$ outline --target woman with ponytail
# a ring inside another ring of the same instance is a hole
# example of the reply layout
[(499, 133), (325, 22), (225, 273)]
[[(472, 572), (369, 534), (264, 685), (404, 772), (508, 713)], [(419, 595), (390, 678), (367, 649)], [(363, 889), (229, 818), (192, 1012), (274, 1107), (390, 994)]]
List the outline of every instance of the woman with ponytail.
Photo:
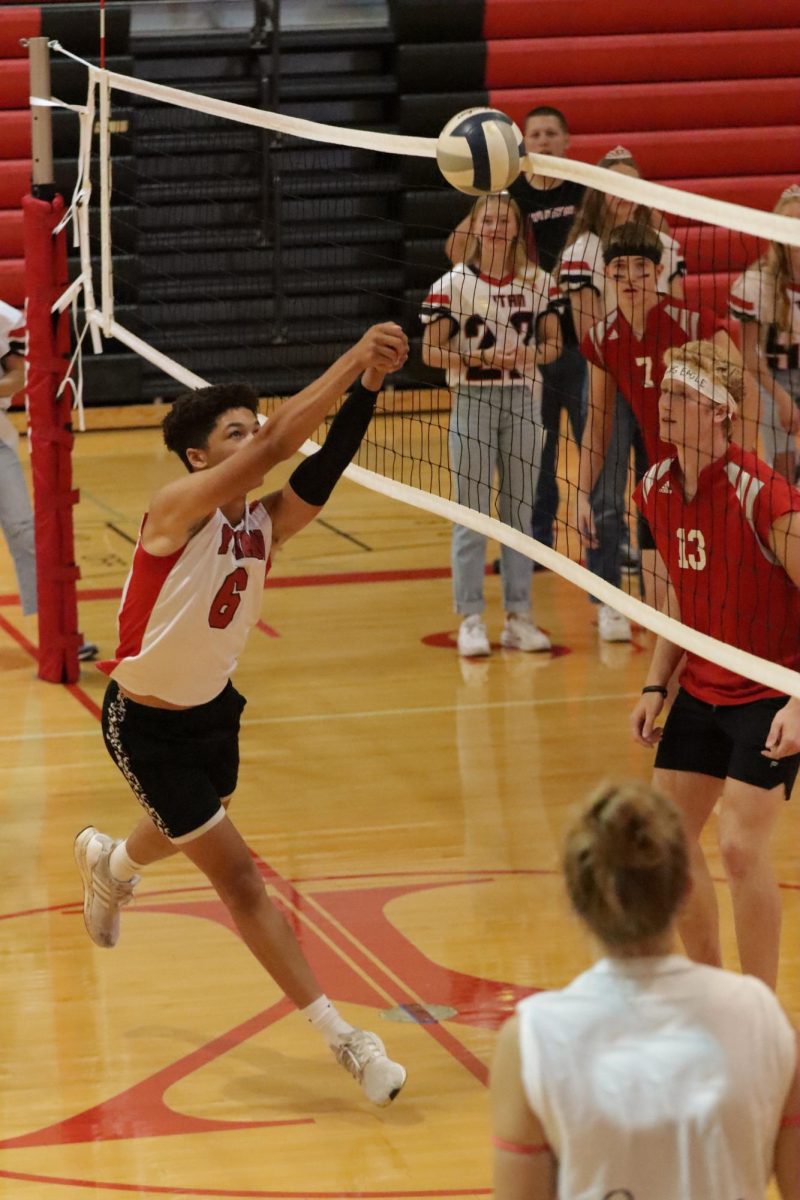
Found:
[(691, 962), (676, 953), (675, 919), (689, 887), (689, 852), (679, 811), (667, 800), (640, 783), (600, 786), (567, 836), (564, 860), (565, 881), (574, 911), (601, 947), (602, 958), (565, 988), (527, 997), (500, 1032), (491, 1076), (495, 1198), (501, 1200), (727, 1200), (763, 1198), (773, 1175), (783, 1200), (800, 1198), (800, 1082), (797, 1037), (772, 992), (758, 979)]

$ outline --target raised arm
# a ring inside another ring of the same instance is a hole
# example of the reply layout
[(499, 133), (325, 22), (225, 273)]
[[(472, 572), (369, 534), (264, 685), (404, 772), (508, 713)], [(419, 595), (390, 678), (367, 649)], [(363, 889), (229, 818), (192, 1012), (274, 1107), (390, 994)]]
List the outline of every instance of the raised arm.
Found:
[(517, 1018), (511, 1018), (501, 1029), (496, 1046), (491, 1073), (490, 1094), (494, 1151), (493, 1155), (494, 1193), (495, 1200), (554, 1200), (557, 1194), (557, 1162), (547, 1143), (541, 1123), (529, 1107), (522, 1083)]
[(383, 372), (372, 369), (365, 372), (334, 418), (320, 449), (303, 460), (281, 490), (262, 499), (272, 519), (272, 547), (275, 551), (310, 522), (327, 502), (340, 477), (357, 452), (372, 419), (384, 378)]
[(387, 323), (371, 327), (360, 340), (309, 386), (283, 403), (274, 415), (254, 433), (248, 445), (216, 466), (195, 472), (165, 486), (152, 498), (148, 518), (149, 540), (155, 553), (165, 554), (183, 544), (192, 531), (213, 511), (260, 486), (267, 472), (280, 462), (290, 458), (317, 428), (337, 400), (362, 371), (372, 368), (382, 372), (394, 370), (406, 360), (408, 345), (406, 336), (397, 324)]

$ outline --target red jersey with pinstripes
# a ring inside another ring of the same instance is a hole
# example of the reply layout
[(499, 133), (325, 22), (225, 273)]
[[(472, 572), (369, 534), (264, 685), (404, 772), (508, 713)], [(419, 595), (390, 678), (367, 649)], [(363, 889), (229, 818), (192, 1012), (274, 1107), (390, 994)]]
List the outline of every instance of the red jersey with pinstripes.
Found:
[[(651, 467), (634, 491), (634, 500), (646, 518), (678, 599), (682, 621), (694, 629), (759, 656), (794, 669), (800, 668), (800, 592), (770, 549), (770, 530), (775, 521), (786, 513), (800, 511), (800, 492), (754, 455), (731, 443), (725, 454), (700, 473), (696, 495), (688, 502), (684, 496), (677, 457), (667, 458)], [(718, 705), (742, 704), (781, 694), (689, 652), (680, 681), (685, 690), (699, 700)]]
[(679, 347), (690, 341), (713, 338), (716, 332), (725, 329), (724, 323), (709, 309), (696, 311), (666, 296), (648, 313), (642, 338), (637, 338), (627, 320), (618, 309), (611, 310), (606, 319), (594, 325), (581, 343), (581, 352), (589, 362), (609, 372), (634, 412), (644, 440), (649, 463), (655, 463), (671, 452), (671, 447), (660, 439), (657, 403), (665, 367), (663, 357), (667, 350)]
[(183, 547), (169, 556), (155, 556), (143, 548), (141, 537), (147, 518), (143, 520), (130, 571), (123, 592), (118, 619), (119, 643), (114, 659), (98, 663), (100, 668), (133, 695), (153, 696), (178, 706), (196, 706), (212, 700), (223, 690), (235, 668), (251, 628), (259, 620), (264, 582), (269, 568), (272, 526), (270, 516), (259, 501), (249, 506), (240, 524), (232, 526), (219, 509)]

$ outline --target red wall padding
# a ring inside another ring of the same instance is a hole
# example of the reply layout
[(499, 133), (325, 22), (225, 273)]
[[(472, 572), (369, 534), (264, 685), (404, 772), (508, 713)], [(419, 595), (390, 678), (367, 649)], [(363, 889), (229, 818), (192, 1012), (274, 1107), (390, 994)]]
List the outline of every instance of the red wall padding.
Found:
[(553, 105), (567, 113), (573, 132), (725, 127), (752, 124), (753, 114), (757, 112), (765, 125), (796, 124), (800, 110), (800, 78), (750, 80), (688, 83), (626, 84), (616, 86), (498, 89), (489, 93), (489, 104), (502, 110), (519, 123), (530, 109), (537, 105)]
[(664, 0), (660, 3), (644, 3), (640, 0), (485, 0), (483, 35), (487, 40), (520, 37), (544, 37), (623, 33), (634, 30), (640, 33), (666, 31), (682, 32), (728, 29), (737, 29), (795, 27), (798, 16), (797, 0), (715, 0), (711, 3), (700, 3), (696, 0)]
[(676, 235), (681, 244), (689, 274), (708, 274), (723, 270), (740, 272), (766, 250), (767, 243), (753, 236), (711, 225), (701, 225), (676, 229)]
[(484, 85), (489, 88), (529, 86), (532, 77), (538, 86), (691, 80), (762, 78), (796, 74), (800, 60), (800, 28), (788, 29), (761, 29), (748, 31), (745, 40), (741, 31), (704, 33), (632, 34), (622, 36), (515, 39), (488, 41)]
[[(769, 175), (755, 177), (707, 178), (688, 179), (682, 178), (665, 180), (669, 185), (684, 191), (754, 208), (771, 211), (783, 190), (798, 180), (795, 175)], [(682, 218), (676, 218), (677, 223), (682, 223)]]
[(31, 175), (31, 161), (25, 159), (0, 162), (0, 216), (2, 216), (2, 210), (18, 208), (24, 194), (29, 190)]
[[(722, 176), (797, 173), (800, 178), (800, 123), (793, 125), (749, 128), (673, 130), (626, 132), (620, 136), (637, 161), (645, 178), (657, 180), (686, 176)], [(578, 134), (571, 139), (570, 157), (593, 163), (601, 159), (616, 139), (615, 134)]]
[(0, 10), (0, 59), (27, 58), (27, 48), (20, 45), (20, 39), (41, 36), (41, 14), (39, 8), (13, 8), (2, 6)]
[(0, 211), (0, 259), (15, 258), (21, 258), (24, 253), (22, 212), (20, 208), (15, 210)]
[(0, 295), (7, 303), (19, 307), (23, 306), (26, 294), (25, 285), (25, 273), (24, 258), (0, 260)]
[(8, 59), (0, 63), (0, 108), (6, 110), (29, 109), (29, 67), (27, 58), (19, 59)]
[(31, 153), (31, 125), (30, 110), (26, 107), (24, 111), (0, 111), (0, 145), (3, 157), (14, 159), (29, 158)]

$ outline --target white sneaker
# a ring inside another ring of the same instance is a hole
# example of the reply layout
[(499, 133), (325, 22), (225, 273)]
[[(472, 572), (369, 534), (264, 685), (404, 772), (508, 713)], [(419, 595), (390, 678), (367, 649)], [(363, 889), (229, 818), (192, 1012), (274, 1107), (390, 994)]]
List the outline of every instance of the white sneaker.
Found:
[(631, 624), (627, 617), (605, 604), (600, 604), (598, 611), (598, 630), (601, 641), (608, 642), (630, 642), (632, 637)]
[(466, 617), (462, 622), (458, 630), (457, 645), (459, 654), (465, 657), (477, 657), (490, 655), (491, 648), (486, 629), (480, 614), (474, 614)]
[(551, 650), (551, 641), (547, 634), (536, 626), (526, 614), (515, 613), (507, 616), (506, 622), (500, 638), (502, 645), (507, 648), (520, 650), (524, 652), (539, 652)]
[(109, 867), (109, 859), (112, 851), (120, 843), (91, 827), (87, 827), (78, 834), (74, 843), (74, 855), (83, 882), (84, 894), (84, 922), (90, 937), (97, 945), (106, 948), (113, 947), (119, 939), (120, 910), (132, 900), (134, 887), (140, 881), (138, 875), (125, 883), (112, 878)]
[(368, 1099), (377, 1106), (386, 1106), (395, 1098), (406, 1082), (407, 1072), (402, 1066), (388, 1058), (384, 1045), (379, 1037), (371, 1032), (355, 1029), (346, 1039), (331, 1048), (339, 1063), (357, 1080)]

